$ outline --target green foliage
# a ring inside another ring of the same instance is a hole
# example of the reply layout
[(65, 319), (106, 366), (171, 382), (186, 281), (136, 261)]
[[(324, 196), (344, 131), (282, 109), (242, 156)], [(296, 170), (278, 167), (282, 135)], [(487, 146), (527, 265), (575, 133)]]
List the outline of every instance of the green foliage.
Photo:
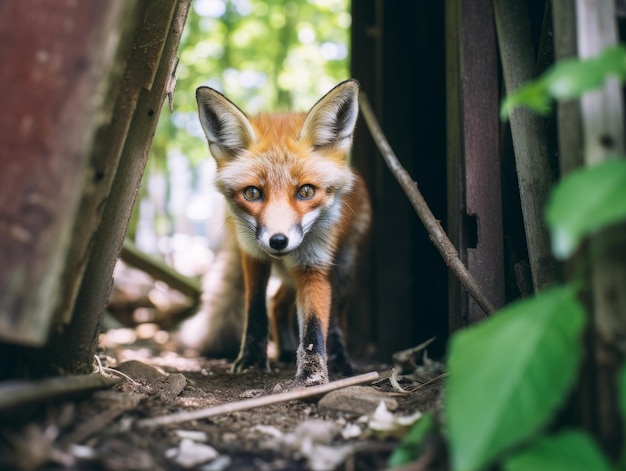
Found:
[[(305, 111), (335, 84), (349, 77), (348, 50), (350, 25), (349, 0), (193, 0), (178, 51), (177, 81), (172, 113), (166, 105), (162, 111), (152, 145), (142, 187), (145, 191), (135, 208), (134, 220), (142, 220), (139, 225), (152, 231), (161, 242), (174, 233), (202, 233), (199, 220), (190, 221), (187, 211), (191, 198), (208, 191), (206, 176), (212, 160), (198, 119), (195, 91), (198, 86), (206, 85), (220, 90), (247, 112), (254, 113), (264, 110), (283, 110), (288, 108)], [(191, 175), (189, 181), (174, 181), (171, 177), (182, 169)], [(203, 214), (210, 214), (211, 201), (204, 199)], [(186, 201), (176, 196), (183, 193), (183, 185), (187, 190)], [(138, 217), (139, 209), (145, 201), (143, 215)]]
[[(577, 298), (577, 288), (570, 285), (551, 288), (528, 299), (513, 303), (479, 324), (459, 332), (451, 339), (448, 362), (449, 378), (445, 395), (446, 431), (453, 470), (480, 470), (500, 463), (506, 471), (564, 470), (588, 470), (609, 471), (612, 466), (590, 438), (580, 431), (568, 431), (553, 435), (542, 434), (541, 429), (553, 418), (573, 385), (583, 352), (581, 339), (587, 316)], [(546, 210), (546, 221), (552, 237), (554, 254), (561, 259), (570, 257), (584, 237), (626, 219), (626, 159), (619, 158), (569, 174), (554, 188)], [(622, 81), (626, 78), (626, 48), (622, 45), (608, 49), (593, 59), (564, 61), (557, 64), (536, 80), (525, 85), (506, 99), (500, 110), (505, 119), (514, 108), (524, 106), (541, 113), (549, 111), (551, 100), (576, 98), (602, 85), (610, 75)], [(626, 421), (626, 364), (617, 378), (621, 415)], [(621, 469), (626, 469), (626, 447), (619, 464)], [(423, 444), (416, 431), (414, 448)], [(409, 455), (404, 451), (400, 456), (406, 459)]]
[(460, 332), (452, 339), (448, 363), (450, 378), (447, 386), (446, 413), (454, 470), (474, 470), (483, 467), (508, 448), (528, 437), (548, 422), (573, 383), (581, 356), (580, 338), (585, 322), (584, 312), (576, 298), (574, 289), (568, 286), (548, 290), (531, 299), (511, 304), (497, 314), (475, 326)]
[(626, 220), (626, 159), (616, 159), (574, 172), (566, 176), (557, 186), (552, 193), (546, 211), (546, 220), (552, 236), (552, 249), (555, 256), (562, 259), (570, 257), (584, 237), (600, 229), (622, 221)]
[(266, 109), (277, 110), (292, 108), (306, 110), (335, 83), (348, 78), (348, 52), (350, 18), (348, 0), (195, 0), (190, 10), (178, 53), (180, 59), (177, 71), (177, 83), (174, 101), (174, 113), (163, 110), (151, 150), (150, 169), (165, 170), (165, 157), (172, 152), (182, 153), (194, 164), (210, 156), (198, 121), (195, 92), (197, 86), (206, 85), (219, 89), (246, 111), (255, 112)]
[(577, 431), (568, 431), (555, 436), (546, 436), (541, 438), (525, 450), (507, 459), (504, 464), (504, 471), (535, 471), (539, 470), (562, 471), (610, 471), (611, 467), (594, 442), (584, 433)]
[(388, 463), (389, 468), (403, 465), (412, 462), (420, 456), (421, 452), (421, 445), (427, 435), (435, 429), (435, 421), (432, 413), (426, 413), (421, 419), (412, 426), (410, 431), (404, 438), (401, 443), (394, 451), (390, 457)]
[(547, 114), (551, 108), (552, 99), (563, 100), (577, 98), (589, 91), (602, 86), (607, 78), (612, 76), (618, 78), (622, 83), (626, 78), (626, 47), (618, 45), (604, 51), (596, 57), (584, 60), (572, 59), (562, 61), (552, 66), (539, 78), (524, 85), (513, 93), (506, 97), (501, 106), (501, 119), (507, 119), (513, 109), (519, 107), (526, 107), (540, 114)]

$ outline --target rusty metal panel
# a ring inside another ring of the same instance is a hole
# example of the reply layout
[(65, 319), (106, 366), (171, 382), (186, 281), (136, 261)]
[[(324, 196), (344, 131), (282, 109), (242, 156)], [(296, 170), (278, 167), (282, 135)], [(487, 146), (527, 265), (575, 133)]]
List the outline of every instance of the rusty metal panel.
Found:
[(42, 345), (46, 340), (54, 308), (58, 301), (59, 282), (70, 240), (71, 229), (82, 188), (86, 158), (93, 131), (104, 67), (110, 60), (113, 50), (114, 32), (123, 8), (123, 1), (105, 2), (22, 0), (0, 3), (0, 84), (3, 94), (3, 105), (0, 109), (0, 289), (0, 340), (29, 345)]
[[(457, 247), (463, 261), (497, 308), (504, 304), (504, 274), (499, 133), (499, 92), (497, 51), (492, 2), (488, 0), (448, 0), (446, 4), (448, 37), (450, 41), (447, 52), (448, 84), (448, 130), (449, 138), (448, 161), (448, 227), (451, 238)], [(462, 291), (457, 281), (451, 279), (449, 301), (450, 329), (454, 330), (478, 321), (486, 316), (478, 305)]]

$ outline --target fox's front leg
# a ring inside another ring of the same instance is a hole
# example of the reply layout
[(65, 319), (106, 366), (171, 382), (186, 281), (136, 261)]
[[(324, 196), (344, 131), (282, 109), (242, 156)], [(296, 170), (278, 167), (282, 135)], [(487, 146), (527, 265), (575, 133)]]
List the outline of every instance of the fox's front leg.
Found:
[(242, 259), (245, 287), (245, 324), (239, 354), (232, 367), (232, 371), (239, 373), (252, 368), (264, 371), (269, 371), (269, 367), (267, 355), (268, 335), (268, 320), (266, 304), (266, 290), (271, 268), (271, 263), (253, 258), (243, 252)]
[(326, 354), (326, 339), (328, 331), (331, 303), (331, 285), (326, 271), (311, 269), (305, 269), (296, 272), (297, 292), (297, 306), (300, 325), (300, 342), (297, 352), (297, 362), (296, 385), (301, 386), (309, 386), (327, 383), (329, 381)]

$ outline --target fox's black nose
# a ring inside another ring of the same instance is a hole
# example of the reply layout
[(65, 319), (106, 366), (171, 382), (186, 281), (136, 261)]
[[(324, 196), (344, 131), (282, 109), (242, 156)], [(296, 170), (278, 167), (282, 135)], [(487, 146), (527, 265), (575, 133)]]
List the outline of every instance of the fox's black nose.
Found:
[(270, 247), (276, 250), (281, 250), (287, 247), (289, 241), (287, 236), (281, 233), (279, 233), (274, 235), (269, 239), (269, 243)]

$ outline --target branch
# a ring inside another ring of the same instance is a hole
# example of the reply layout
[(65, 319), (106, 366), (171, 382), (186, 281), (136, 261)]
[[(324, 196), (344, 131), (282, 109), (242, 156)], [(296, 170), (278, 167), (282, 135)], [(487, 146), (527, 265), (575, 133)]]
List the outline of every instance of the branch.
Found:
[(457, 250), (451, 242), (437, 219), (435, 218), (418, 188), (417, 184), (402, 166), (395, 155), (378, 123), (365, 94), (360, 93), (360, 107), (371, 134), (384, 160), (412, 204), (419, 218), (426, 229), (431, 240), (443, 258), (446, 264), (467, 291), (487, 315), (495, 311), (495, 307), (480, 287), (475, 279), (460, 260)]
[(88, 392), (109, 387), (122, 381), (119, 377), (108, 378), (97, 374), (86, 374), (84, 375), (75, 375), (64, 377), (54, 377), (36, 381), (4, 382), (0, 383), (0, 417), (8, 415), (23, 406), (37, 404), (59, 398), (64, 398), (72, 394)]
[(193, 302), (197, 304), (200, 298), (202, 290), (199, 282), (194, 279), (181, 274), (162, 261), (146, 254), (140, 251), (129, 239), (125, 239), (122, 247), (121, 257), (125, 262), (134, 267), (143, 271), (157, 280), (163, 281), (169, 286), (192, 298)]
[(141, 420), (136, 423), (140, 427), (150, 427), (173, 424), (216, 416), (270, 405), (293, 400), (299, 400), (316, 396), (327, 393), (334, 390), (346, 387), (375, 381), (380, 375), (376, 372), (370, 372), (353, 377), (347, 378), (316, 386), (307, 387), (261, 397), (230, 403), (223, 404), (216, 406), (193, 411), (183, 412), (151, 418)]

